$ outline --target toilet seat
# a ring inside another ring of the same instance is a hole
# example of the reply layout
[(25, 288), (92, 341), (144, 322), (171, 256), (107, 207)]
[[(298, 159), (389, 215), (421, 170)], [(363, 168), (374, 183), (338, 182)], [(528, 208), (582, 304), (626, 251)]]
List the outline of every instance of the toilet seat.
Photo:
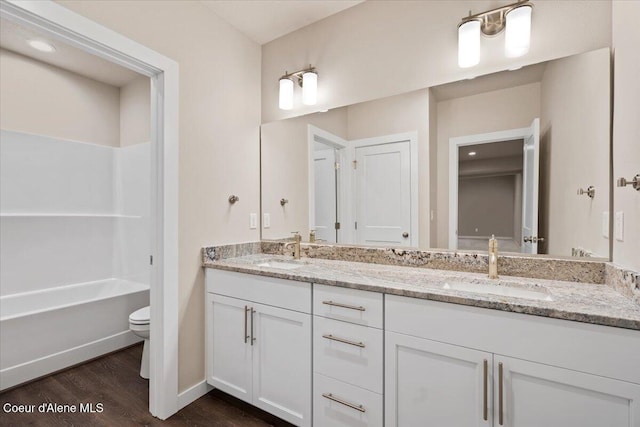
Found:
[(150, 322), (150, 307), (148, 306), (140, 309), (130, 314), (129, 319), (129, 323), (135, 325), (148, 325)]

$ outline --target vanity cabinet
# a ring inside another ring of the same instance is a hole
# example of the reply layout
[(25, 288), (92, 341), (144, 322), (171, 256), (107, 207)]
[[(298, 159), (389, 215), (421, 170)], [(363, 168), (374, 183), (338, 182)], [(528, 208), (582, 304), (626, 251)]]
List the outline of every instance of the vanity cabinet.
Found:
[[(207, 270), (206, 346), (207, 382), (211, 385), (298, 426), (311, 426), (311, 421), (311, 301), (311, 285), (307, 283), (282, 280), (216, 270)], [(275, 306), (263, 302), (277, 303), (281, 306)], [(279, 295), (288, 297), (277, 300)]]
[(637, 364), (640, 335), (635, 331), (558, 320), (401, 297), (387, 296), (385, 304), (386, 321), (385, 348), (385, 427), (398, 427), (418, 425), (544, 427), (640, 427), (640, 382), (635, 382), (640, 374)]

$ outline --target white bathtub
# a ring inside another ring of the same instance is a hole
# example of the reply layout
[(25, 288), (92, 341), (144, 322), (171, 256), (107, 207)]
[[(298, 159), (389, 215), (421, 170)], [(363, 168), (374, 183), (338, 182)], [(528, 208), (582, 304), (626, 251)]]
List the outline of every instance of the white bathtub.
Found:
[(0, 297), (0, 391), (5, 389), (127, 346), (141, 340), (129, 331), (128, 317), (130, 313), (149, 304), (149, 285), (118, 279), (108, 279)]

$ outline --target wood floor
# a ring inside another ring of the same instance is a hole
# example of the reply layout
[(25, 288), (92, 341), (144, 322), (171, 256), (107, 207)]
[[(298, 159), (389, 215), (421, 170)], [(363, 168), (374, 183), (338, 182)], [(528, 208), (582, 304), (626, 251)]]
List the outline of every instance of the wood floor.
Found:
[[(232, 397), (216, 390), (202, 397), (165, 421), (152, 417), (148, 411), (148, 382), (138, 376), (142, 346), (137, 345), (124, 350), (8, 391), (0, 394), (0, 426), (7, 427), (41, 426), (45, 427), (64, 426), (91, 426), (119, 427), (132, 426), (171, 426), (262, 427), (267, 426), (288, 427), (292, 425)], [(81, 403), (102, 403), (104, 407), (103, 413), (69, 413), (63, 414), (47, 413), (43, 414), (37, 413), (8, 414), (2, 409), (7, 402), (15, 404), (35, 404), (36, 408), (42, 403), (51, 402), (61, 404), (71, 404), (77, 407)]]

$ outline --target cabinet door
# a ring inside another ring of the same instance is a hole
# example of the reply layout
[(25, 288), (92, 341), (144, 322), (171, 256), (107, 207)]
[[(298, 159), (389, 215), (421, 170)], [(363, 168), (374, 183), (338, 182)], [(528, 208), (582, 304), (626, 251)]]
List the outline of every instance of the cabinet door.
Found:
[(492, 420), (491, 408), (492, 354), (391, 332), (385, 332), (385, 427), (435, 426), (440, 427), (458, 427), (491, 426)]
[(311, 315), (289, 310), (264, 305), (254, 304), (253, 323), (254, 352), (253, 357), (253, 404), (258, 407), (298, 426), (311, 426), (311, 362), (312, 358), (311, 347)]
[(209, 293), (207, 297), (209, 306), (207, 312), (206, 340), (207, 350), (207, 383), (229, 394), (248, 402), (252, 401), (252, 348), (248, 337), (249, 308), (248, 303), (242, 300), (231, 298)]
[[(640, 427), (640, 385), (531, 362), (495, 355), (494, 360), (495, 395), (494, 416), (496, 426), (527, 427)], [(576, 355), (576, 357), (588, 357), (588, 355)], [(500, 395), (502, 379), (502, 398)]]

